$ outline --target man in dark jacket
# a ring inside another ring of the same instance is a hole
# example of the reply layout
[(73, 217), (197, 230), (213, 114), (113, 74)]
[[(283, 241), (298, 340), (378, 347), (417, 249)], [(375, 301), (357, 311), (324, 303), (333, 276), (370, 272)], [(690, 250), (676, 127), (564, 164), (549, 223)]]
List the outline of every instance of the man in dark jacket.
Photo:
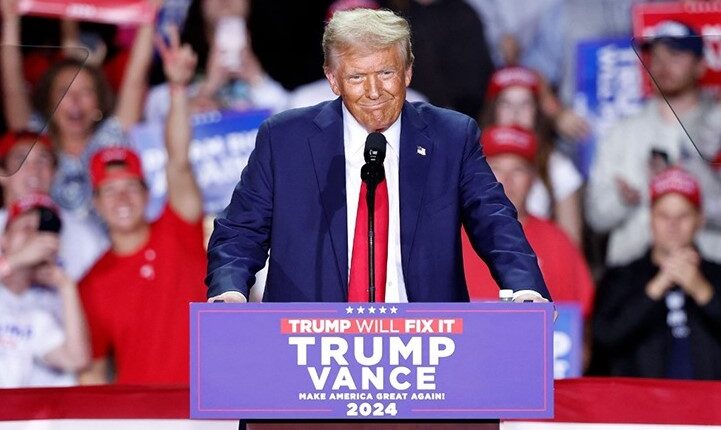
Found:
[(653, 241), (650, 250), (641, 258), (627, 265), (611, 269), (599, 286), (593, 325), (594, 333), (594, 355), (593, 366), (595, 372), (617, 376), (628, 376), (683, 379), (721, 379), (721, 265), (705, 260), (693, 245), (693, 239), (703, 222), (701, 194), (697, 180), (682, 169), (672, 168), (656, 176), (651, 182), (651, 226)]

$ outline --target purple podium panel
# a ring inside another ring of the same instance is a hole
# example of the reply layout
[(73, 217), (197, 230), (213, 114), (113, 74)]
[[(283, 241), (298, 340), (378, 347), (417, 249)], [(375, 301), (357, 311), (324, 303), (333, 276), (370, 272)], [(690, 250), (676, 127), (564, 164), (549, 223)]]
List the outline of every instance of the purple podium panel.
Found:
[(535, 303), (478, 303), (353, 304), (345, 303), (195, 303), (191, 304), (191, 419), (474, 419), (549, 418), (553, 416), (552, 304)]

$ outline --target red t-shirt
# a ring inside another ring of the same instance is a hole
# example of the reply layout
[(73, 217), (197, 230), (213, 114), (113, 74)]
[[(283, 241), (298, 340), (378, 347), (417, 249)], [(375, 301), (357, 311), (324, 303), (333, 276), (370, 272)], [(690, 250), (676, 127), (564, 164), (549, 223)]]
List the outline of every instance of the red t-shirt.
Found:
[(117, 374), (117, 383), (146, 384), (187, 384), (189, 377), (189, 302), (205, 302), (205, 289), (203, 281), (206, 270), (206, 255), (203, 245), (203, 233), (201, 221), (190, 224), (179, 217), (167, 206), (161, 217), (152, 224), (148, 242), (132, 255), (119, 256), (110, 250), (100, 259), (80, 283), (80, 293), (88, 321), (94, 359), (114, 355)]
[[(589, 269), (584, 258), (576, 246), (566, 235), (563, 231), (552, 223), (532, 216), (527, 216), (522, 224), (524, 232), (531, 246), (539, 259), (539, 265), (546, 285), (555, 302), (578, 302), (581, 306), (582, 313), (586, 319), (591, 313), (595, 288)], [(498, 299), (499, 288), (486, 265), (476, 254), (464, 230), (462, 234), (464, 269), (469, 292), (472, 299)]]

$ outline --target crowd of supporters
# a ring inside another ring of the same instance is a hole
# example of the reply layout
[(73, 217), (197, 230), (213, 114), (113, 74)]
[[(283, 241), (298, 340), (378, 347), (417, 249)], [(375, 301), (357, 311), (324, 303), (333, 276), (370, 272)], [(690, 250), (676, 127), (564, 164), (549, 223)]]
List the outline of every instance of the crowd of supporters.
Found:
[[(408, 101), (425, 101), (475, 117), (484, 132), (479, 144), (517, 212), (554, 301), (578, 304), (586, 329), (584, 370), (587, 374), (721, 380), (721, 101), (703, 90), (699, 82), (706, 69), (703, 41), (687, 23), (672, 20), (657, 26), (654, 34), (636, 45), (655, 84), (642, 109), (597, 137), (596, 152), (587, 177), (573, 159), (578, 144), (595, 128), (570, 108), (574, 93), (577, 40), (631, 35), (631, 0), (614, 0), (606, 7), (596, 0), (342, 0), (304, 7), (302, 13), (283, 1), (211, 0), (148, 0), (159, 13), (154, 21), (132, 28), (21, 15), (18, 0), (0, 0), (2, 15), (0, 65), (2, 104), (0, 151), (0, 387), (117, 383), (188, 383), (188, 302), (205, 301), (205, 239), (203, 197), (191, 163), (192, 117), (216, 110), (266, 109), (274, 113), (335, 98), (323, 78), (319, 44), (323, 22), (336, 10), (358, 7), (389, 8), (408, 18), (412, 28), (415, 63)], [(161, 124), (166, 155), (166, 202), (158, 214), (148, 219), (149, 191), (140, 158), (131, 141), (131, 131), (140, 124)], [(471, 299), (497, 299), (499, 289), (463, 233), (464, 267)], [(290, 35), (279, 27), (286, 25), (299, 33)]]

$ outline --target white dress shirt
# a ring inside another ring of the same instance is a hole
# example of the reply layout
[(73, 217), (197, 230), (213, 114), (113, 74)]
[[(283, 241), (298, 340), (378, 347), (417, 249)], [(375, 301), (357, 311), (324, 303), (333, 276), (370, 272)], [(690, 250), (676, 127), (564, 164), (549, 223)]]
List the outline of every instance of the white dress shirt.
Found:
[[(388, 142), (384, 164), (389, 200), (388, 255), (387, 265), (385, 301), (391, 303), (408, 302), (402, 268), (400, 240), (399, 181), (398, 173), (399, 167), (399, 153), (401, 126), (401, 120), (400, 116), (383, 134)], [(346, 183), (348, 245), (348, 274), (350, 278), (350, 266), (352, 259), (352, 252), (361, 181), (360, 174), (361, 168), (365, 163), (363, 151), (368, 133), (343, 105), (344, 142)]]

